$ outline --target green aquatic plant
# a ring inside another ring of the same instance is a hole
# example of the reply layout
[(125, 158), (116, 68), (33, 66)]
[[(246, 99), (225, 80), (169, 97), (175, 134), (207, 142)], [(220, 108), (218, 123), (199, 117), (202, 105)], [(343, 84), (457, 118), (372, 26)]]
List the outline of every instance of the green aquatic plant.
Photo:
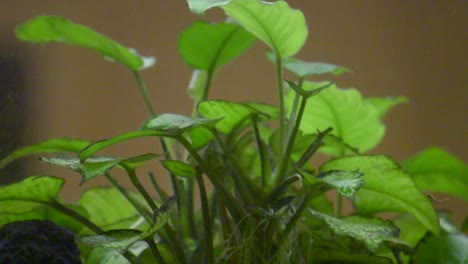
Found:
[[(20, 182), (0, 187), (0, 224), (35, 219), (47, 219), (76, 233), (84, 263), (408, 263), (427, 263), (428, 258), (441, 264), (446, 258), (462, 264), (467, 258), (467, 238), (452, 224), (446, 214), (436, 212), (426, 192), (443, 192), (468, 200), (468, 177), (466, 164), (440, 148), (430, 148), (417, 154), (400, 165), (389, 156), (368, 154), (382, 139), (385, 133), (383, 118), (391, 108), (407, 100), (403, 97), (366, 98), (354, 88), (343, 89), (331, 81), (316, 82), (307, 80), (310, 76), (344, 74), (347, 68), (326, 63), (306, 62), (293, 57), (303, 46), (308, 34), (306, 21), (302, 11), (291, 8), (285, 1), (269, 2), (254, 0), (187, 0), (192, 12), (202, 14), (212, 8), (221, 8), (229, 19), (225, 22), (196, 21), (180, 34), (178, 50), (182, 58), (194, 71), (188, 92), (195, 102), (195, 111), (190, 115), (158, 113), (153, 106), (140, 72), (155, 63), (154, 58), (144, 56), (84, 26), (56, 16), (39, 16), (17, 27), (16, 34), (20, 40), (39, 43), (60, 42), (87, 48), (127, 67), (134, 75), (150, 116), (135, 130), (94, 142), (64, 138), (58, 138), (18, 149), (0, 161), (0, 167), (4, 167), (14, 160), (29, 155), (41, 155), (41, 161), (75, 171), (82, 175), (82, 182), (105, 176), (111, 187), (90, 187), (75, 204), (65, 204), (58, 196), (64, 182), (63, 178), (48, 176), (31, 176)], [(208, 99), (212, 81), (225, 64), (242, 54), (259, 40), (269, 48), (265, 57), (275, 65), (272, 75), (277, 85), (271, 92), (277, 94), (277, 105)], [(157, 138), (162, 150), (130, 157), (103, 156), (98, 153), (116, 144), (146, 137)], [(152, 186), (143, 185), (136, 170), (140, 165), (160, 160), (172, 184), (172, 190), (164, 190), (157, 180), (165, 176), (149, 173)], [(124, 170), (136, 191), (125, 189), (111, 173), (115, 169)], [(329, 157), (328, 161), (316, 168), (309, 163), (319, 152)], [(352, 215), (343, 216), (342, 203), (344, 199), (351, 200), (355, 210)], [(330, 190), (336, 193), (337, 201), (334, 207), (326, 195)], [(378, 217), (381, 212), (395, 212), (395, 217), (385, 220)], [(297, 79), (284, 80), (283, 70), (290, 71)], [(193, 202), (199, 198), (200, 207)]]

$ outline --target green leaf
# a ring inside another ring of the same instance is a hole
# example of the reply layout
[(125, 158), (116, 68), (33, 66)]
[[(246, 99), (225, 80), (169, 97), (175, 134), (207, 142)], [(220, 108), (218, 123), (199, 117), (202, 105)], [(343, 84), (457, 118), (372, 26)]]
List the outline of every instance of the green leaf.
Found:
[(116, 144), (119, 143), (137, 138), (161, 136), (162, 137), (171, 137), (172, 135), (167, 132), (155, 130), (142, 130), (140, 131), (134, 131), (121, 134), (117, 136), (102, 140), (98, 141), (87, 146), (79, 153), (79, 157), (81, 164), (96, 153)]
[(383, 155), (377, 155), (373, 156), (356, 156), (339, 158), (325, 163), (320, 169), (320, 171), (337, 170), (358, 170), (364, 174), (362, 178), (365, 183), (355, 197), (354, 204), (359, 213), (366, 215), (381, 212), (406, 212), (414, 216), (429, 230), (434, 234), (438, 234), (440, 229), (438, 218), (432, 205), (427, 197), (419, 191), (409, 175), (405, 173), (395, 161)]
[(450, 233), (443, 231), (439, 237), (437, 237), (431, 234), (427, 234), (425, 238), (418, 244), (415, 254), (411, 256), (411, 263), (418, 264), (424, 264), (428, 263), (435, 264), (446, 264), (451, 263), (455, 264), (462, 263), (468, 263), (468, 237), (461, 233)]
[(202, 14), (207, 10), (214, 7), (225, 5), (232, 1), (233, 0), (187, 0), (190, 10), (194, 13), (198, 14)]
[(403, 167), (412, 177), (419, 189), (423, 191), (445, 193), (454, 195), (468, 201), (468, 166), (466, 166), (464, 162), (453, 155), (440, 148), (432, 147), (421, 152), (410, 158), (403, 163)]
[(292, 56), (298, 52), (304, 44), (306, 40), (308, 32), (307, 25), (303, 13), (299, 10), (290, 8), (285, 1), (270, 2), (254, 0), (234, 0), (229, 3), (221, 7), (227, 15), (233, 18), (244, 28), (266, 44), (283, 58)]
[[(332, 134), (338, 136), (347, 144), (358, 148), (360, 152), (365, 152), (371, 149), (377, 145), (383, 137), (385, 132), (385, 126), (382, 124), (377, 111), (373, 106), (365, 102), (358, 91), (354, 89), (341, 89), (332, 84), (330, 87), (318, 94), (308, 99), (303, 118), (301, 123), (300, 128), (305, 134), (312, 134), (318, 131), (323, 131), (329, 127), (333, 128)], [(352, 152), (343, 147), (338, 147), (335, 145), (326, 145), (320, 150), (332, 156), (339, 156)], [(286, 106), (290, 112), (293, 107), (294, 99), (294, 93), (288, 93), (286, 100)], [(313, 83), (315, 82), (305, 82), (303, 87), (312, 86), (323, 86), (329, 82)]]
[(121, 166), (125, 168), (126, 169), (135, 169), (140, 166), (152, 160), (157, 157), (162, 156), (157, 154), (152, 153), (148, 153), (146, 154), (145, 154), (129, 158), (122, 160), (119, 164), (119, 166)]
[(85, 26), (74, 23), (64, 18), (56, 16), (39, 16), (21, 25), (16, 28), (16, 35), (20, 40), (38, 43), (46, 43), (53, 42), (66, 43), (90, 49), (98, 52), (107, 58), (117, 61), (134, 71), (137, 71), (151, 66), (155, 63), (155, 59), (151, 57), (144, 57), (140, 56), (133, 50), (125, 47), (118, 43), (104, 36)]
[(220, 120), (215, 127), (223, 133), (228, 134), (235, 128), (240, 125), (253, 115), (261, 115), (264, 114), (251, 107), (245, 104), (231, 102), (227, 101), (215, 100), (210, 100), (198, 103), (197, 109), (200, 114), (206, 118)]
[(162, 164), (167, 170), (176, 175), (184, 177), (195, 177), (197, 174), (196, 169), (190, 165), (186, 163), (180, 161), (174, 160), (164, 160), (163, 162), (162, 160)]
[(253, 108), (262, 113), (272, 119), (277, 119), (279, 114), (279, 112), (278, 107), (271, 105), (263, 103), (253, 102), (246, 102), (248, 103), (244, 103), (244, 104)]
[(210, 141), (214, 139), (214, 137), (211, 131), (205, 127), (199, 126), (200, 127), (195, 127), (189, 130), (188, 133), (188, 139), (192, 146), (195, 150), (198, 150), (206, 146)]
[(408, 214), (401, 215), (393, 221), (396, 226), (400, 229), (400, 238), (410, 245), (410, 246), (415, 247), (421, 239), (425, 236), (427, 232), (427, 228), (421, 225), (419, 221), (414, 217)]
[(107, 248), (122, 249), (120, 250), (126, 249), (134, 243), (140, 239), (142, 232), (137, 230), (131, 229), (121, 229), (117, 230), (111, 230), (107, 231), (102, 234), (98, 235), (91, 235), (83, 237), (79, 240), (83, 243), (92, 247), (102, 247)]
[(191, 128), (199, 126), (204, 126), (211, 127), (219, 121), (214, 119), (197, 118), (193, 118), (181, 115), (173, 114), (162, 114), (149, 118), (143, 125), (141, 129), (144, 130), (157, 130), (171, 134), (176, 135), (181, 133)]
[(144, 239), (151, 236), (152, 237), (169, 219), (169, 211), (175, 207), (175, 198), (171, 198), (164, 203), (159, 209), (156, 216), (155, 221), (149, 228), (142, 232), (138, 230), (132, 229), (124, 229), (110, 230), (98, 235), (92, 235), (81, 238), (81, 242), (82, 242), (93, 247), (101, 247), (119, 249), (126, 249), (136, 242)]
[[(310, 75), (331, 74), (336, 75), (340, 75), (344, 73), (349, 71), (349, 69), (339, 66), (331, 64), (319, 62), (307, 62), (297, 59), (290, 57), (282, 59), (282, 66), (295, 74), (299, 77), (305, 77)], [(267, 57), (270, 61), (275, 62), (276, 60), (276, 54), (270, 51), (267, 51)]]
[(364, 244), (370, 251), (374, 252), (386, 239), (398, 237), (400, 231), (389, 221), (384, 221), (377, 219), (370, 219), (354, 216), (340, 219), (318, 212), (309, 209), (309, 213), (313, 216), (318, 218), (325, 222), (333, 231), (336, 234), (340, 236), (348, 236), (364, 243)]
[(41, 176), (31, 176), (19, 182), (0, 187), (0, 214), (21, 214), (33, 210), (39, 206), (46, 205), (57, 197), (65, 181), (61, 178)]
[(385, 98), (380, 97), (376, 97), (366, 98), (365, 100), (376, 108), (378, 112), (378, 114), (381, 119), (384, 118), (388, 111), (392, 109), (393, 107), (403, 103), (407, 103), (408, 99), (407, 98), (403, 96), (398, 96), (400, 97), (383, 97)]
[(362, 179), (363, 174), (358, 171), (350, 171), (330, 170), (332, 171), (327, 171), (317, 176), (318, 179), (337, 190), (341, 194), (346, 197), (351, 199), (354, 198), (356, 192), (364, 185), (364, 181)]
[(311, 264), (332, 263), (361, 263), (384, 264), (393, 264), (393, 262), (389, 259), (373, 255), (361, 253), (354, 253), (327, 247), (313, 247), (307, 251), (313, 258)]
[(312, 199), (309, 204), (308, 208), (310, 208), (316, 211), (324, 213), (329, 215), (333, 215), (334, 212), (332, 203), (330, 201), (326, 196), (327, 195), (323, 194)]
[(89, 255), (87, 257), (85, 261), (85, 264), (130, 264), (126, 258), (120, 254), (118, 250), (110, 248), (106, 248), (101, 247), (97, 248), (93, 248)]
[(29, 155), (43, 153), (47, 153), (70, 152), (77, 153), (91, 143), (83, 140), (60, 138), (52, 139), (34, 145), (28, 146), (18, 149), (0, 161), (0, 169), (3, 168), (10, 163), (15, 160)]
[(119, 164), (120, 160), (110, 157), (95, 157), (87, 159), (85, 163), (80, 162), (79, 158), (62, 156), (63, 157), (57, 157), (49, 158), (41, 157), (40, 160), (53, 165), (62, 166), (79, 173), (82, 175), (82, 183), (98, 176), (102, 175), (114, 167)]
[(238, 25), (233, 23), (222, 23), (212, 24), (199, 20), (194, 23), (182, 32), (179, 39), (179, 52), (186, 63), (196, 69), (208, 71), (213, 74), (217, 69), (240, 55), (253, 45), (257, 39)]
[[(134, 207), (123, 196), (116, 188), (112, 188), (96, 187), (85, 191), (78, 202), (78, 204), (84, 207), (87, 211), (89, 215), (89, 220), (93, 222), (104, 229), (134, 229), (136, 228), (142, 230), (138, 227), (146, 225), (145, 223), (137, 224), (142, 221), (141, 217)], [(137, 198), (143, 201), (142, 197), (138, 195)]]

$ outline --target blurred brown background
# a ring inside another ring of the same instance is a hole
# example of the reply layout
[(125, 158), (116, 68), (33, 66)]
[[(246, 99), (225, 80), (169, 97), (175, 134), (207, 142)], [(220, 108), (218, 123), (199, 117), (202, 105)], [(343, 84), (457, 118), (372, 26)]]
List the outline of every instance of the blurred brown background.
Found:
[[(23, 85), (20, 116), (24, 116), (23, 144), (30, 144), (54, 137), (67, 137), (97, 140), (137, 128), (148, 117), (131, 73), (119, 64), (107, 62), (94, 52), (64, 45), (35, 45), (17, 42), (13, 33), (14, 26), (39, 14), (59, 15), (88, 26), (130, 47), (136, 48), (141, 54), (155, 56), (158, 60), (156, 67), (145, 70), (143, 74), (158, 111), (190, 114), (192, 107), (186, 89), (192, 71), (182, 62), (177, 52), (177, 35), (197, 18), (189, 12), (184, 0), (103, 0), (99, 1), (83, 0), (0, 0), (0, 55), (19, 62), (21, 75), (19, 79)], [(466, 99), (468, 84), (468, 4), (466, 0), (429, 0), (425, 1), (387, 0), (289, 0), (290, 5), (303, 11), (309, 26), (309, 39), (298, 56), (304, 60), (329, 62), (351, 68), (352, 72), (334, 79), (342, 87), (356, 87), (366, 96), (408, 96), (411, 102), (396, 108), (387, 118), (387, 134), (383, 142), (373, 153), (386, 153), (400, 161), (428, 146), (441, 146), (466, 161)], [(221, 71), (214, 83), (212, 97), (238, 101), (253, 100), (275, 103), (275, 88), (272, 65), (264, 59), (265, 46), (258, 43), (250, 51)], [(89, 184), (102, 184), (100, 179), (78, 187), (79, 177), (63, 170), (40, 164), (36, 159), (29, 159), (24, 175), (35, 174), (64, 175), (68, 181), (64, 193), (65, 199), (72, 200)], [(154, 151), (154, 141), (137, 141), (115, 147), (114, 153), (132, 154)], [(442, 206), (459, 206), (462, 215), (468, 214), (468, 210), (459, 200), (452, 199)], [(209, 19), (223, 20), (222, 13), (214, 11), (207, 14)]]

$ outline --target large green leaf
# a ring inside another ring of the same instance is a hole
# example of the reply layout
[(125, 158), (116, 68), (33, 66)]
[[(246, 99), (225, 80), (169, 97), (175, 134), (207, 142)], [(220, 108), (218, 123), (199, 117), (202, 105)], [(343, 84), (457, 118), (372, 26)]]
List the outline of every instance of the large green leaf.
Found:
[[(145, 225), (144, 223), (138, 224), (142, 221), (141, 217), (134, 207), (123, 196), (116, 188), (109, 188), (97, 187), (85, 191), (79, 201), (78, 204), (84, 207), (87, 211), (89, 215), (89, 220), (106, 230), (111, 229), (125, 229), (134, 228), (141, 230), (141, 226)], [(143, 201), (142, 197), (138, 196)]]
[(412, 177), (418, 187), (423, 191), (446, 193), (454, 195), (468, 201), (468, 168), (463, 161), (442, 149), (434, 147), (425, 150), (408, 159), (403, 163), (403, 167)]
[(375, 251), (380, 245), (384, 241), (390, 238), (398, 237), (399, 233), (399, 229), (389, 221), (383, 221), (379, 219), (370, 219), (354, 216), (342, 219), (340, 219), (309, 209), (309, 213), (314, 217), (318, 218), (325, 222), (333, 231), (335, 233), (340, 236), (349, 236), (363, 243), (371, 251)]
[(57, 197), (65, 181), (61, 178), (41, 176), (31, 176), (17, 183), (12, 184), (0, 187), (0, 214), (21, 214), (33, 210), (39, 206), (46, 205)]
[[(330, 74), (337, 75), (341, 75), (341, 74), (349, 71), (348, 69), (343, 67), (327, 63), (317, 62), (307, 62), (291, 57), (281, 59), (283, 67), (287, 69), (295, 74), (299, 77), (305, 77), (311, 75)], [(276, 54), (270, 51), (267, 51), (267, 57), (270, 61), (275, 62), (276, 60)]]
[[(4, 213), (0, 214), (0, 226), (4, 225), (4, 224), (18, 221), (35, 220), (49, 220), (74, 232), (78, 234), (82, 232), (87, 232), (88, 228), (72, 217), (62, 213), (50, 207), (44, 206), (38, 206), (30, 211), (23, 213), (19, 214), (15, 212), (10, 214)], [(74, 205), (64, 205), (74, 211), (85, 217), (88, 216), (87, 212), (83, 207)]]
[(429, 200), (425, 195), (421, 193), (409, 175), (403, 171), (397, 163), (388, 157), (381, 155), (373, 156), (356, 156), (339, 158), (325, 163), (320, 169), (321, 171), (336, 170), (358, 170), (364, 174), (362, 178), (365, 183), (355, 197), (354, 203), (357, 210), (363, 214), (370, 214), (380, 212), (406, 212), (414, 216), (429, 230), (434, 234), (438, 234), (440, 229), (438, 219), (434, 209)]
[(253, 45), (257, 39), (238, 25), (233, 23), (225, 23), (211, 24), (200, 20), (196, 22), (182, 32), (179, 39), (179, 52), (186, 63), (196, 69), (208, 71), (213, 73), (216, 69), (240, 55)]
[(39, 16), (17, 27), (16, 34), (19, 39), (25, 41), (40, 43), (56, 42), (65, 43), (87, 48), (98, 52), (106, 57), (119, 62), (130, 68), (131, 70), (136, 71), (154, 65), (155, 59), (151, 57), (144, 57), (140, 56), (133, 50), (125, 47), (118, 43), (104, 36), (85, 26), (74, 23), (64, 18), (56, 16)]
[(190, 10), (194, 13), (198, 14), (202, 14), (207, 10), (214, 7), (221, 6), (227, 4), (233, 0), (187, 0)]
[(292, 56), (298, 52), (304, 44), (307, 37), (308, 31), (304, 15), (300, 10), (290, 8), (285, 1), (270, 2), (254, 0), (234, 0), (229, 3), (221, 6), (227, 15), (233, 18), (248, 31), (265, 43), (283, 58)]
[(0, 169), (4, 167), (13, 161), (19, 158), (30, 155), (34, 154), (45, 153), (53, 153), (70, 152), (77, 153), (91, 143), (83, 140), (60, 138), (51, 139), (38, 144), (24, 147), (17, 150), (12, 153), (0, 161)]
[(235, 128), (240, 125), (254, 115), (260, 115), (264, 116), (263, 113), (245, 104), (238, 103), (226, 101), (216, 100), (211, 100), (209, 101), (205, 101), (198, 103), (197, 109), (200, 114), (206, 118), (220, 120), (216, 125), (216, 128), (223, 133), (228, 134)]
[[(358, 91), (354, 89), (341, 89), (332, 84), (330, 87), (318, 94), (308, 99), (304, 114), (300, 128), (305, 134), (310, 134), (322, 131), (330, 127), (334, 128), (331, 133), (341, 138), (345, 143), (354, 147), (358, 148), (360, 152), (365, 152), (371, 149), (377, 145), (383, 137), (385, 132), (385, 127), (381, 122), (378, 111), (371, 105), (365, 102)], [(320, 150), (332, 156), (339, 156), (351, 152), (344, 147), (340, 147), (335, 145), (326, 145)], [(295, 94), (291, 92), (287, 95), (286, 106), (291, 112), (294, 102)], [(321, 87), (329, 83), (327, 82), (316, 83), (314, 82), (304, 82), (304, 87), (309, 87), (308, 89), (315, 87)]]

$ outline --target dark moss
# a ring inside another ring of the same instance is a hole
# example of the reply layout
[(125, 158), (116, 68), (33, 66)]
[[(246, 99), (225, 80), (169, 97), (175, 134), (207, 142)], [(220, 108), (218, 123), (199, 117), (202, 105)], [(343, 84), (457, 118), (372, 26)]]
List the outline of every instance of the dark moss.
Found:
[(47, 220), (29, 220), (10, 223), (3, 226), (0, 230), (0, 263), (5, 264), (38, 264), (42, 263), (53, 264), (81, 264), (80, 251), (76, 243), (74, 234), (70, 231)]

